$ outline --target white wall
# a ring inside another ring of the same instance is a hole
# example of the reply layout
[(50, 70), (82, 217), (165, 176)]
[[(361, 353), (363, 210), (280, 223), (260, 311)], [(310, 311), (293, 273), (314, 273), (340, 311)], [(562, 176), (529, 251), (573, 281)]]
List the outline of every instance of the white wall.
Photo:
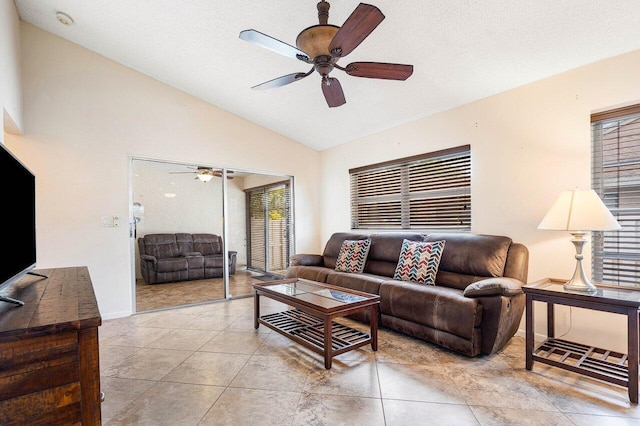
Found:
[(13, 0), (0, 0), (0, 110), (3, 114), (1, 126), (5, 132), (0, 131), (0, 143), (4, 141), (4, 132), (13, 133), (20, 133), (22, 128), (22, 103), (20, 57), (20, 27), (18, 15)]
[[(348, 169), (365, 165), (466, 144), (472, 145), (472, 232), (505, 235), (526, 245), (530, 252), (529, 281), (546, 277), (569, 278), (573, 272), (575, 250), (567, 233), (537, 230), (538, 224), (559, 193), (564, 189), (590, 188), (590, 113), (640, 101), (640, 50), (600, 62), (385, 131), (321, 153), (322, 183), (322, 206), (332, 206), (322, 210), (322, 240), (326, 241), (332, 232), (349, 230), (349, 182)], [(622, 317), (610, 314), (599, 314), (573, 309), (573, 325), (569, 337), (583, 338), (594, 344), (607, 345), (626, 352), (626, 322)], [(558, 309), (559, 335), (569, 328), (569, 313), (567, 309)], [(541, 319), (545, 311), (537, 308), (537, 317)], [(585, 267), (589, 268), (591, 258), (588, 254)], [(542, 321), (536, 330), (543, 332)]]
[(100, 227), (100, 217), (107, 215), (129, 218), (129, 157), (171, 160), (191, 164), (199, 163), (294, 176), (296, 181), (297, 245), (301, 251), (315, 251), (320, 244), (318, 232), (319, 226), (319, 153), (296, 142), (256, 125), (37, 28), (23, 22), (21, 26), (22, 61), (24, 89), (24, 136), (7, 135), (7, 145), (37, 176), (37, 212), (38, 268), (86, 265), (89, 269), (103, 319), (131, 313), (132, 252), (126, 219), (119, 228)]
[[(640, 101), (640, 51), (613, 58), (430, 117), (425, 118), (322, 152), (317, 152), (196, 99), (34, 27), (21, 22), (24, 136), (5, 135), (9, 146), (38, 176), (38, 263), (41, 268), (78, 265), (88, 265), (104, 318), (129, 314), (131, 303), (131, 253), (127, 227), (103, 228), (99, 226), (100, 215), (129, 216), (127, 162), (129, 155), (191, 163), (202, 162), (235, 168), (295, 175), (296, 241), (298, 252), (319, 252), (331, 232), (349, 230), (348, 168), (470, 143), (473, 157), (473, 232), (508, 235), (530, 249), (530, 281), (545, 277), (569, 277), (573, 269), (573, 247), (564, 233), (536, 230), (537, 224), (560, 191), (576, 187), (589, 188), (589, 113)], [(573, 310), (572, 328), (568, 336), (625, 351), (625, 320), (612, 315)], [(0, 64), (18, 70), (14, 53), (0, 50)], [(559, 334), (569, 327), (569, 311), (559, 310)], [(0, 101), (19, 111), (19, 94), (7, 103), (4, 85)], [(10, 1), (10, 22), (15, 22), (15, 11)], [(8, 33), (2, 20), (2, 39)], [(2, 0), (4, 18), (8, 0)]]
[[(135, 215), (140, 218), (136, 227), (138, 237), (153, 233), (210, 233), (223, 236), (222, 207), (222, 179), (215, 177), (208, 182), (203, 182), (196, 178), (195, 172), (182, 165), (137, 159), (133, 159), (133, 201), (140, 204), (144, 209)], [(243, 178), (227, 179), (228, 211), (228, 244), (229, 250), (237, 251), (237, 266), (246, 265), (246, 236), (245, 199)], [(136, 249), (135, 265), (137, 277), (141, 277), (139, 269), (139, 254)]]

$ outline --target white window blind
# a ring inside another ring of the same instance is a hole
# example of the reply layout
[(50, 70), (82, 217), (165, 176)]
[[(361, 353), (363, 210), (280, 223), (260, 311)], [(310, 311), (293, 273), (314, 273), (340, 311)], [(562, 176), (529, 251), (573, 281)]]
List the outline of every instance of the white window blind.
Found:
[(592, 238), (592, 279), (597, 282), (640, 288), (640, 105), (636, 105), (592, 115), (592, 187), (600, 196), (622, 227), (619, 231), (594, 232)]
[(351, 219), (352, 229), (420, 229), (462, 231), (471, 229), (471, 154), (469, 145), (362, 167), (350, 170)]

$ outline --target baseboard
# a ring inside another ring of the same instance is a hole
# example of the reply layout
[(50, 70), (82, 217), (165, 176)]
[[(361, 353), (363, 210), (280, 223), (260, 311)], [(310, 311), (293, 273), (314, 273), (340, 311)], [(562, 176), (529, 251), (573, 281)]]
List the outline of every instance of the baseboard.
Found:
[(119, 312), (114, 312), (106, 314), (101, 316), (103, 320), (107, 320), (125, 317), (133, 315), (131, 311), (121, 311)]
[[(543, 334), (538, 333), (534, 333), (534, 340), (537, 342), (542, 342), (547, 339), (547, 336)], [(518, 330), (515, 335), (524, 339), (526, 338), (526, 334), (525, 330), (518, 329)]]

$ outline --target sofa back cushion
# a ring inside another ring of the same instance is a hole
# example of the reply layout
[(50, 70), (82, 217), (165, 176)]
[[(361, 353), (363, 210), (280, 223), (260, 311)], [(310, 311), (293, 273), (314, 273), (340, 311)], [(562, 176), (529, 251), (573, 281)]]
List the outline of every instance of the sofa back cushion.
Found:
[(144, 254), (147, 254), (155, 257), (159, 259), (174, 257), (179, 256), (179, 251), (175, 234), (148, 234), (143, 237)]
[(192, 234), (193, 240), (193, 251), (199, 252), (205, 256), (218, 254), (222, 254), (222, 239), (220, 236), (213, 234)]
[(423, 242), (426, 235), (420, 233), (398, 232), (396, 233), (379, 233), (370, 235), (371, 244), (364, 272), (382, 276), (393, 277), (396, 269), (404, 240)]
[(438, 234), (430, 234), (426, 237), (426, 241), (437, 241), (442, 240), (446, 242), (440, 261), (436, 284), (461, 289), (478, 280), (491, 277), (500, 277), (504, 275), (507, 257), (512, 241), (509, 237), (475, 234), (452, 234), (440, 233)]
[(194, 252), (193, 241), (192, 234), (188, 233), (175, 233), (176, 241), (178, 248), (179, 252), (184, 255), (184, 254)]

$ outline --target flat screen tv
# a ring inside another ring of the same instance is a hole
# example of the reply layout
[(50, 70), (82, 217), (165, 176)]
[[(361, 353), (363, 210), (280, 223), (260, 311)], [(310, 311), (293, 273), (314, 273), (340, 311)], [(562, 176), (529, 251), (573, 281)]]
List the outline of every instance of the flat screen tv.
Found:
[(5, 244), (5, 248), (0, 265), (0, 301), (23, 305), (22, 301), (7, 297), (6, 292), (11, 285), (24, 275), (31, 272), (36, 267), (36, 209), (35, 186), (35, 175), (10, 152), (4, 144), (0, 142), (0, 176), (2, 176), (3, 196), (3, 205), (0, 211), (0, 217), (5, 226), (18, 234), (18, 238), (13, 238)]

